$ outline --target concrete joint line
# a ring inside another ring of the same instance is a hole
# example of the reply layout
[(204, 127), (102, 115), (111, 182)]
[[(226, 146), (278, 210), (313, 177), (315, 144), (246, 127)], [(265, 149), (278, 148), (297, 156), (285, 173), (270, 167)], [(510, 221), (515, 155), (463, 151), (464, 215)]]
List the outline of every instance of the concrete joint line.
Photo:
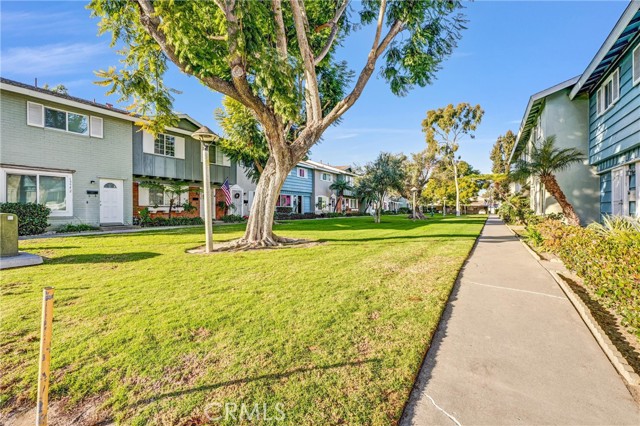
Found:
[(468, 280), (460, 280), (463, 282), (475, 285), (493, 288), (513, 291), (544, 296), (558, 299), (563, 300), (568, 300), (564, 297), (558, 296), (544, 293), (526, 290), (518, 289), (507, 287), (493, 285), (480, 283)]
[(460, 422), (453, 416), (447, 412), (438, 405), (436, 403), (433, 398), (430, 395), (426, 394), (425, 395), (437, 409), (443, 413), (458, 426), (462, 426)]
[[(628, 384), (637, 386), (640, 385), (640, 375), (637, 374), (618, 350), (590, 313), (588, 307), (575, 294), (564, 280), (556, 272), (545, 267), (541, 261), (540, 256), (531, 249), (522, 239), (517, 238), (525, 248), (538, 263), (542, 267), (550, 274), (567, 297), (582, 320), (587, 327), (598, 344), (616, 370), (624, 379)], [(507, 225), (507, 227), (510, 231), (515, 234)]]

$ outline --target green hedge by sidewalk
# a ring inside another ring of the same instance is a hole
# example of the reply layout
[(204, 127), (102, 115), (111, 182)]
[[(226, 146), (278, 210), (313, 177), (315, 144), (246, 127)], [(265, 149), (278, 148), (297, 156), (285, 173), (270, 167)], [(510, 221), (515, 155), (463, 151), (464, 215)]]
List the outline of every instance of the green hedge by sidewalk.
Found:
[(614, 310), (622, 316), (624, 325), (629, 326), (635, 334), (640, 336), (640, 233), (632, 231), (623, 231), (604, 233), (594, 229), (566, 225), (557, 220), (549, 220), (530, 226), (541, 235), (541, 247), (559, 256), (568, 268), (574, 271), (583, 279), (585, 284), (603, 305)]

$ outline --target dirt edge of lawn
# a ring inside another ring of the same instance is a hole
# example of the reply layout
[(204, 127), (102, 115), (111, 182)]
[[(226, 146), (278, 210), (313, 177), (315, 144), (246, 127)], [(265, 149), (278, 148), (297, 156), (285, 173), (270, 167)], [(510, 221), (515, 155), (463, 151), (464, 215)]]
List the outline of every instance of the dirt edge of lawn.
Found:
[(488, 220), (488, 215), (479, 233), (469, 251), (462, 265), (457, 274), (446, 301), (443, 305), (438, 322), (437, 326), (434, 328), (429, 337), (429, 342), (425, 349), (420, 363), (417, 370), (415, 371), (413, 379), (413, 384), (407, 395), (403, 409), (400, 416), (397, 420), (397, 424), (401, 424), (400, 423), (407, 413), (407, 409), (411, 400), (416, 397), (419, 390), (416, 385), (419, 383), (419, 378), (421, 375), (426, 373), (426, 362), (428, 354), (432, 347), (433, 338), (445, 323), (444, 315), (451, 301), (451, 297), (456, 291), (460, 285), (461, 274), (465, 267), (469, 261), (469, 259), (476, 249), (480, 238)]

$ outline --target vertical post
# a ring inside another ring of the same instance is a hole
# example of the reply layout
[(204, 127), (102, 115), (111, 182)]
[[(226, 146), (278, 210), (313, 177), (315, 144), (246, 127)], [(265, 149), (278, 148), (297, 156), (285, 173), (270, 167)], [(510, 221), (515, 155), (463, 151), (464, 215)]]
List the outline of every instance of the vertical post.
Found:
[(415, 221), (416, 217), (416, 191), (412, 191), (413, 193), (413, 218)]
[(210, 173), (210, 160), (209, 143), (201, 142), (203, 171), (203, 180), (204, 200), (205, 206), (204, 211), (205, 231), (206, 237), (205, 252), (208, 253), (212, 252), (213, 248), (212, 223), (212, 201), (211, 196)]
[(47, 426), (48, 404), (48, 399), (50, 372), (50, 362), (51, 356), (50, 352), (51, 346), (53, 309), (54, 289), (49, 287), (43, 289), (42, 321), (41, 330), (39, 368), (38, 382), (36, 424), (38, 426)]

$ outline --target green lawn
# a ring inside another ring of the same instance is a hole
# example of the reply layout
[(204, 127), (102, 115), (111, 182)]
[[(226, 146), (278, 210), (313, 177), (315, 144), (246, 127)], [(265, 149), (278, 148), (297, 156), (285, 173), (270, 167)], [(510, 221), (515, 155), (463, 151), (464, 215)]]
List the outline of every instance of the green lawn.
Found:
[[(403, 216), (388, 216), (378, 225), (370, 217), (282, 223), (275, 228), (278, 234), (325, 242), (313, 247), (205, 255), (187, 254), (185, 250), (203, 244), (203, 228), (152, 231), (130, 234), (60, 238), (20, 241), (20, 249), (46, 256), (45, 265), (2, 272), (0, 308), (0, 410), (5, 414), (15, 408), (35, 404), (42, 287), (55, 286), (51, 397), (69, 410), (81, 410), (89, 403), (100, 406), (100, 416), (128, 424), (176, 424), (189, 418), (194, 424), (205, 424), (205, 406), (213, 417), (221, 412), (211, 403), (259, 405), (272, 418), (279, 416), (278, 407), (287, 415), (282, 424), (389, 424), (399, 417), (412, 386), (413, 380), (456, 276), (484, 223), (485, 216), (435, 218), (414, 223)], [(242, 225), (215, 227), (215, 239), (221, 241), (241, 236)], [(227, 424), (237, 424), (230, 416)]]

